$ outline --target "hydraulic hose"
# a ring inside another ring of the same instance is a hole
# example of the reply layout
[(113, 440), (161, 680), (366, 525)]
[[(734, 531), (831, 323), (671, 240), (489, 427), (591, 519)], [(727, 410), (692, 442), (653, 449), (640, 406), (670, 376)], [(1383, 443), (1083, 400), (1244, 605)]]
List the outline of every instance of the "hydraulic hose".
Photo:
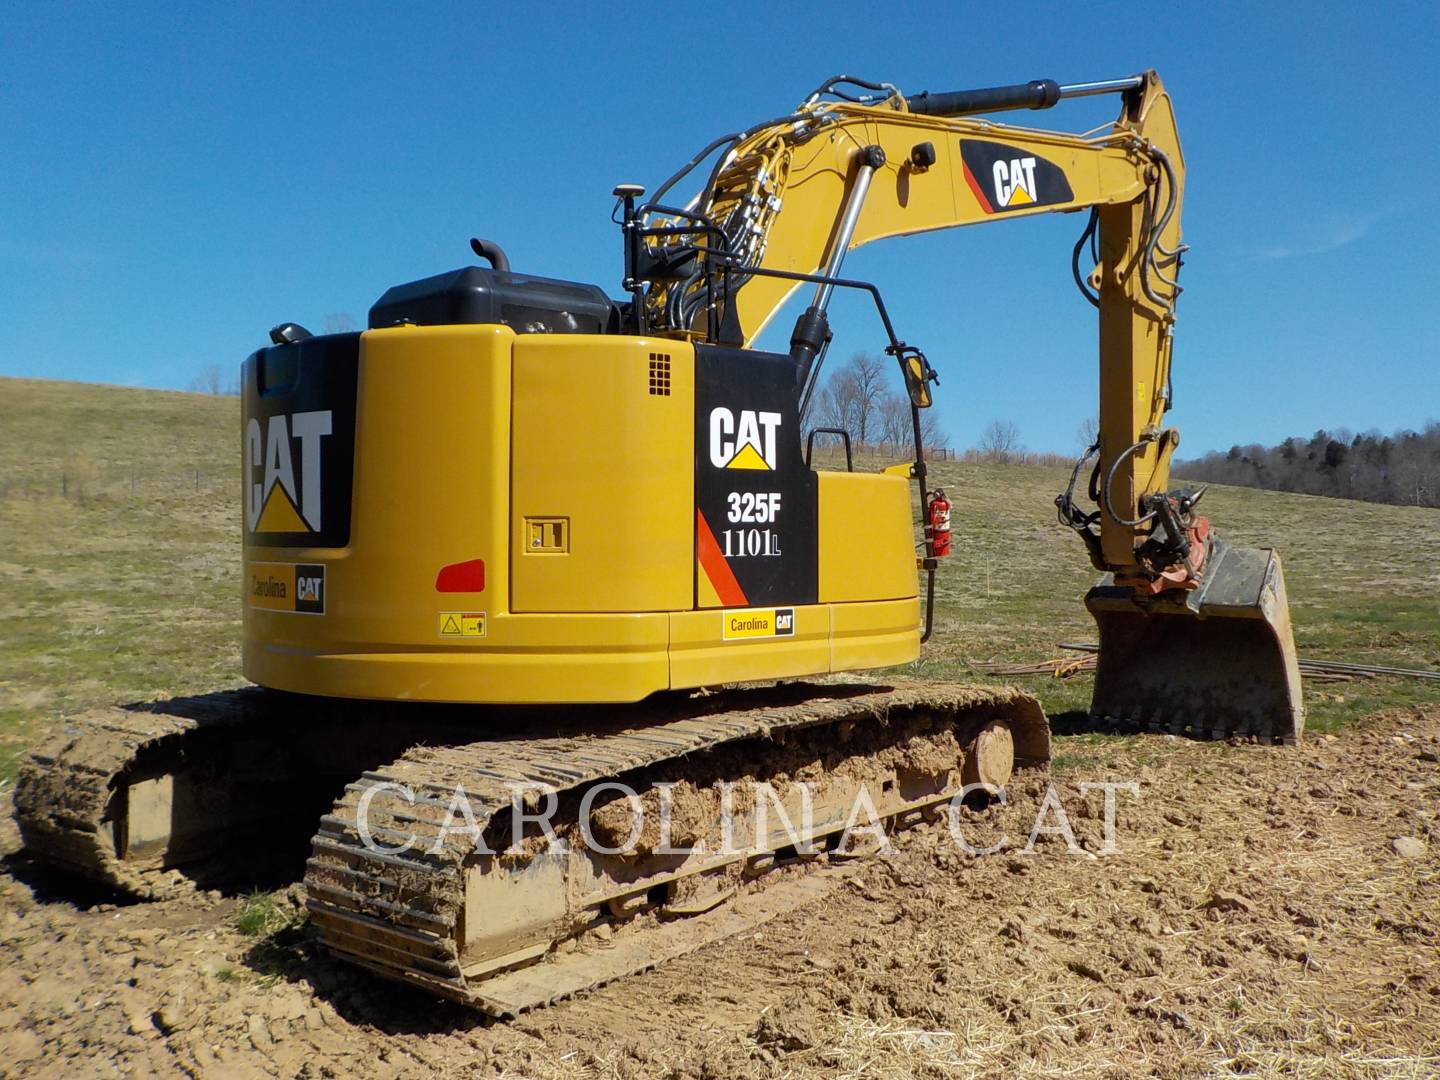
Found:
[(1102, 506), (1108, 516), (1119, 525), (1129, 528), (1133, 528), (1148, 522), (1156, 516), (1156, 512), (1152, 510), (1138, 518), (1128, 519), (1120, 517), (1113, 508), (1111, 493), (1114, 478), (1121, 464), (1154, 439), (1147, 437), (1131, 445), (1116, 458), (1107, 472), (1101, 493)]

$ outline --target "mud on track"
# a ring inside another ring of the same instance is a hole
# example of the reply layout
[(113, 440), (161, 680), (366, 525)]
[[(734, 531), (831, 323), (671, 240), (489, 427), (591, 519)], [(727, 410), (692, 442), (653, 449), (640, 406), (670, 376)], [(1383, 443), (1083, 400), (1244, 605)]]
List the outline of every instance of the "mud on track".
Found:
[[(1060, 736), (1052, 776), (1025, 777), (1008, 804), (967, 820), (972, 844), (1023, 843), (1051, 781), (1083, 846), (1100, 849), (1102, 793), (1080, 796), (1079, 782), (1137, 780), (1140, 796), (1117, 795), (1117, 856), (1071, 856), (1062, 837), (1041, 838), (1035, 855), (965, 856), (942, 826), (923, 826), (841, 881), (823, 901), (653, 972), (503, 1025), (381, 982), (319, 955), (297, 912), (304, 899), (292, 889), (293, 924), (257, 938), (236, 929), (243, 898), (210, 893), (130, 906), (36, 866), (22, 854), (7, 811), (0, 836), (0, 1072), (16, 1075), (397, 1076), (417, 1075), (782, 1077), (1248, 1075), (1434, 1077), (1440, 1070), (1440, 707), (1383, 716), (1290, 750), (1157, 737)], [(1408, 858), (1392, 842), (1405, 836), (1420, 845)]]

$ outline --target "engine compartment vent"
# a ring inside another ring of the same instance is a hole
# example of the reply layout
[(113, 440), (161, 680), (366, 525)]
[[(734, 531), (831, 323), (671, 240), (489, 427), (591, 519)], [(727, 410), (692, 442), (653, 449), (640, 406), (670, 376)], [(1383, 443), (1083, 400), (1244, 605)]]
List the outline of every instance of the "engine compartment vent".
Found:
[(671, 359), (668, 354), (652, 352), (649, 355), (649, 394), (653, 396), (671, 396)]

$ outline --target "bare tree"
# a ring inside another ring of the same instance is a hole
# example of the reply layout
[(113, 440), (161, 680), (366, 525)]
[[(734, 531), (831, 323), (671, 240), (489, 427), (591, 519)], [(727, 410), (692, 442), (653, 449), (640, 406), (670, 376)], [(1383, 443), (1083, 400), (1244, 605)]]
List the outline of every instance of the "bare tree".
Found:
[(998, 463), (1009, 463), (1023, 451), (1020, 441), (1019, 427), (1011, 421), (998, 419), (991, 420), (982, 432), (979, 443), (979, 449), (983, 458), (988, 461)]
[[(914, 425), (910, 401), (906, 395), (890, 391), (882, 395), (877, 410), (879, 436), (889, 451), (910, 450), (914, 443)], [(933, 406), (920, 411), (921, 438), (924, 445), (931, 448), (944, 445), (945, 437), (938, 412)]]
[(1098, 420), (1094, 417), (1088, 417), (1077, 427), (1076, 438), (1081, 452), (1087, 450), (1098, 441)]
[(848, 402), (837, 390), (833, 377), (821, 386), (815, 393), (808, 416), (812, 426), (819, 427), (845, 428), (848, 420)]
[(323, 333), (328, 334), (347, 332), (355, 330), (355, 322), (352, 316), (347, 312), (325, 314), (322, 321)]
[(856, 442), (862, 446), (869, 445), (880, 433), (879, 407), (882, 396), (886, 391), (885, 378), (888, 366), (883, 357), (857, 352), (832, 378), (833, 387), (843, 408), (845, 422), (836, 426), (844, 426), (853, 433)]
[(189, 385), (189, 389), (196, 392), (215, 395), (238, 393), (238, 386), (233, 391), (225, 376), (225, 370), (219, 363), (211, 363), (203, 366), (199, 372)]
[(948, 445), (948, 438), (942, 424), (938, 411), (933, 407), (921, 411), (921, 437), (926, 447), (934, 448)]
[[(816, 391), (806, 418), (810, 426), (839, 428), (849, 432), (856, 447), (881, 445), (892, 451), (913, 446), (913, 424), (908, 397), (894, 388), (900, 378), (892, 363), (882, 356), (858, 352), (843, 366), (831, 374)], [(921, 432), (925, 445), (937, 445), (945, 439), (936, 410), (932, 408), (921, 411)]]
[(898, 449), (909, 446), (913, 441), (913, 425), (910, 402), (907, 398), (890, 390), (882, 395), (877, 408), (879, 436), (888, 449)]

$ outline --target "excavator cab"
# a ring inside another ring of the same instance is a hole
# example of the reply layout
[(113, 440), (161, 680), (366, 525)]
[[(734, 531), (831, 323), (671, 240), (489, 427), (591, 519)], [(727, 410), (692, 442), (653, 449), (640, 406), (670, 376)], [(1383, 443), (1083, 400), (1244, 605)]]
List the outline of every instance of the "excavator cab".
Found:
[(1091, 715), (1098, 720), (1160, 731), (1221, 739), (1236, 736), (1292, 745), (1300, 738), (1304, 725), (1300, 678), (1280, 558), (1274, 550), (1235, 547), (1217, 539), (1211, 541), (1202, 583), (1181, 600), (1168, 593), (1143, 602), (1130, 586), (1116, 585), (1113, 574), (1106, 574), (1084, 599), (1098, 626), (1100, 647)]

